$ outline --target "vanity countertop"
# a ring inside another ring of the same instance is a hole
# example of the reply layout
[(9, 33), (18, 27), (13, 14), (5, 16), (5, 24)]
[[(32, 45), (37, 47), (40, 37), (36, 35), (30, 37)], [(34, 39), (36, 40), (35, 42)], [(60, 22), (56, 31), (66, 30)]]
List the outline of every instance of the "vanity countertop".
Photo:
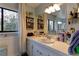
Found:
[[(52, 48), (65, 54), (68, 55), (68, 49), (69, 45), (66, 43), (59, 41), (57, 41), (55, 37), (52, 37), (51, 40), (48, 39), (46, 37), (42, 36), (38, 37), (40, 36), (31, 36), (33, 37), (29, 37), (27, 38), (31, 38), (31, 39), (36, 41), (51, 48)], [(48, 44), (48, 40), (51, 42), (49, 43)], [(46, 42), (47, 42), (47, 43), (46, 44)]]

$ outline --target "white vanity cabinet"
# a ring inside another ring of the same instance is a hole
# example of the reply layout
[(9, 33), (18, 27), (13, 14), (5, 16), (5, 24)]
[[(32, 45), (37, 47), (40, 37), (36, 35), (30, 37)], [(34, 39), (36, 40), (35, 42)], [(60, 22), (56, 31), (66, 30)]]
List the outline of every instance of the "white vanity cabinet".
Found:
[(45, 49), (37, 42), (33, 40), (31, 40), (27, 38), (26, 45), (27, 54), (31, 56), (42, 56), (45, 55), (43, 56), (47, 55)]
[(55, 50), (55, 49), (41, 43), (37, 41), (33, 40), (29, 38), (28, 40), (27, 38), (27, 45), (26, 43), (27, 49), (27, 51), (28, 55), (35, 56), (65, 56), (67, 55), (57, 50)]
[(54, 49), (55, 48), (45, 47), (47, 54), (48, 52), (47, 56), (65, 56), (67, 55), (59, 51)]
[(26, 41), (27, 39), (26, 43), (26, 46), (27, 54), (31, 56), (32, 56), (32, 48), (33, 50), (32, 45), (33, 41), (27, 38)]
[(33, 56), (47, 56), (48, 54), (46, 50), (40, 43), (36, 42), (33, 41), (33, 46), (32, 44), (33, 50), (32, 49)]

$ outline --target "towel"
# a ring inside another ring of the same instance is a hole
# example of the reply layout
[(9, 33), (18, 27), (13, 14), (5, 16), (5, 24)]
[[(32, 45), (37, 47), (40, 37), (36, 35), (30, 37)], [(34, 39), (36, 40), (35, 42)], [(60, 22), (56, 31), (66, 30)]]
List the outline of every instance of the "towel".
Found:
[(72, 54), (70, 55), (75, 54), (75, 49), (79, 44), (79, 30), (75, 32), (70, 43), (70, 46), (68, 50), (69, 54)]
[(75, 49), (78, 44), (79, 46), (79, 36), (75, 38), (73, 42), (70, 46), (71, 50), (73, 54), (75, 53)]
[(70, 45), (73, 41), (74, 43), (74, 39), (78, 36), (79, 36), (79, 30), (75, 32), (71, 40), (71, 41)]

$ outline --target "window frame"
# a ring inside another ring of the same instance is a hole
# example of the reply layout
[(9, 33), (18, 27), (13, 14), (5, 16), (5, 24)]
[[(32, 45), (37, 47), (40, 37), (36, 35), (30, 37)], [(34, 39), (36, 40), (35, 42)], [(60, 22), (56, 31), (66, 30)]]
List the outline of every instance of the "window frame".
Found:
[(1, 7), (0, 6), (1, 12), (1, 31), (0, 32), (19, 32), (17, 31), (4, 31), (4, 26), (3, 28), (4, 22), (4, 14), (3, 10), (7, 10), (12, 11), (18, 13), (18, 11), (13, 10)]
[(48, 31), (50, 32), (49, 28), (50, 30), (49, 26), (50, 28), (49, 23), (51, 21), (53, 21), (53, 28), (52, 32), (56, 31), (55, 30), (55, 28), (54, 24), (55, 26), (54, 22), (56, 21), (48, 19)]

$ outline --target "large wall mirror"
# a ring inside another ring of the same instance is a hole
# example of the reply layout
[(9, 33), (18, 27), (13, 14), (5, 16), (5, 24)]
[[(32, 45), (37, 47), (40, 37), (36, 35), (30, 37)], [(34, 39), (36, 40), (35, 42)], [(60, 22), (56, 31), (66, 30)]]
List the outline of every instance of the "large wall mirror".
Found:
[(59, 19), (51, 20), (53, 19), (48, 19), (48, 32), (51, 33), (60, 33), (65, 31), (66, 29), (66, 23), (65, 19)]

